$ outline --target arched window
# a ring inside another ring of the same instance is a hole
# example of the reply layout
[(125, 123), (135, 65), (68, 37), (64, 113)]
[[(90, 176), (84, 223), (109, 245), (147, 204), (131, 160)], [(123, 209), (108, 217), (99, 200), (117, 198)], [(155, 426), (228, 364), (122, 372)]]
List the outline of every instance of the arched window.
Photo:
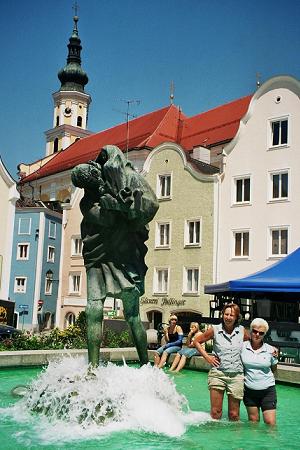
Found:
[(58, 138), (55, 138), (54, 143), (54, 153), (58, 152)]
[(59, 116), (56, 116), (56, 126), (59, 126)]
[(51, 295), (52, 294), (53, 278), (53, 272), (50, 270), (46, 272), (45, 287), (45, 294)]
[(82, 116), (78, 116), (77, 119), (77, 126), (81, 127), (82, 125)]
[(75, 314), (71, 312), (70, 312), (66, 314), (65, 319), (65, 327), (67, 327), (75, 324), (75, 319), (76, 321)]
[(52, 316), (51, 312), (46, 312), (44, 318), (44, 329), (50, 329), (51, 327), (52, 320)]

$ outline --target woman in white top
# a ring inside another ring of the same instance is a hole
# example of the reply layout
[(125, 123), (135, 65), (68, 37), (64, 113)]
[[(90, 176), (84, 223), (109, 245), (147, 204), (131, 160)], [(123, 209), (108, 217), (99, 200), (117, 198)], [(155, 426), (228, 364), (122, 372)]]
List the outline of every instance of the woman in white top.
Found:
[(195, 347), (201, 352), (201, 344), (209, 340), (213, 340), (213, 350), (212, 355), (203, 355), (206, 360), (212, 367), (208, 375), (208, 386), (210, 391), (211, 411), (211, 417), (214, 419), (221, 419), (222, 413), (224, 393), (227, 392), (228, 402), (228, 414), (229, 420), (234, 421), (239, 420), (240, 402), (243, 398), (244, 386), (244, 380), (243, 367), (240, 355), (244, 340), (249, 338), (247, 331), (239, 324), (240, 318), (240, 310), (238, 305), (231, 303), (224, 306), (222, 312), (222, 322), (218, 325), (214, 325), (207, 330), (201, 335), (195, 336), (194, 343)]
[(247, 409), (248, 417), (251, 422), (258, 422), (260, 419), (260, 408), (262, 411), (264, 422), (269, 425), (275, 425), (276, 421), (276, 410), (277, 398), (276, 394), (274, 373), (276, 369), (277, 361), (273, 347), (263, 342), (264, 337), (269, 328), (268, 324), (264, 319), (256, 318), (250, 323), (250, 341), (244, 342), (241, 354), (241, 358), (244, 366), (245, 380), (244, 403)]

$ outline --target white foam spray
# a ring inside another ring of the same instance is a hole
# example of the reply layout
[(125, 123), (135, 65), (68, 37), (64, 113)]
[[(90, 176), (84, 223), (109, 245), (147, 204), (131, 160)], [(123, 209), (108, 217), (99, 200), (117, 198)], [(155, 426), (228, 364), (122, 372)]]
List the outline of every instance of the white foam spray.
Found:
[(82, 357), (76, 358), (70, 356), (50, 364), (32, 383), (24, 397), (12, 407), (1, 410), (1, 414), (9, 415), (19, 422), (29, 423), (32, 432), (45, 442), (58, 441), (69, 441), (81, 439), (98, 438), (113, 432), (130, 430), (164, 434), (171, 437), (182, 435), (190, 424), (202, 423), (211, 420), (207, 413), (190, 411), (186, 398), (177, 392), (175, 384), (163, 371), (153, 367), (149, 364), (140, 368), (128, 367), (125, 363), (122, 367), (110, 363), (91, 369)]

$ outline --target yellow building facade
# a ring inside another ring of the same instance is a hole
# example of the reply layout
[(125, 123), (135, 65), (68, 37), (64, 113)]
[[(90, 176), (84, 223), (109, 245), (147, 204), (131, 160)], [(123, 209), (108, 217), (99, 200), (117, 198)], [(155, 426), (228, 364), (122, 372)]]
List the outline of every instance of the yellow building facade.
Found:
[(150, 235), (147, 243), (148, 251), (146, 262), (148, 266), (148, 272), (146, 276), (145, 294), (140, 300), (141, 315), (143, 320), (148, 320), (155, 329), (158, 322), (168, 322), (169, 315), (173, 312), (184, 319), (199, 314), (206, 316), (209, 314), (208, 296), (204, 294), (204, 285), (212, 282), (214, 273), (214, 220), (215, 216), (214, 201), (218, 184), (218, 175), (206, 165), (198, 162), (188, 160), (186, 154), (179, 145), (172, 143), (164, 143), (155, 148), (147, 158), (144, 167), (145, 176), (157, 195), (160, 207), (154, 219), (150, 225)]

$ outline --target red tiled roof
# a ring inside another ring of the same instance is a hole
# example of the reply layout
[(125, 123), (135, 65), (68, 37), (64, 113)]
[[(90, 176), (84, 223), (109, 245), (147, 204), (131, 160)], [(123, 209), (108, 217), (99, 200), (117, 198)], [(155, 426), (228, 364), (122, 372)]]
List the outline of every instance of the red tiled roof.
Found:
[[(231, 140), (235, 135), (238, 129), (240, 120), (246, 112), (252, 96), (247, 96), (198, 115), (187, 118), (178, 107), (172, 105), (129, 121), (129, 135), (128, 148), (153, 148), (164, 142), (176, 142), (181, 145), (183, 149), (188, 151), (197, 146), (203, 145), (210, 146), (219, 142)], [(95, 159), (103, 146), (111, 144), (116, 145), (122, 150), (126, 149), (127, 126), (126, 122), (77, 141), (64, 150), (59, 152), (48, 162), (35, 172), (22, 179), (21, 184), (67, 170), (71, 169), (78, 164)]]
[[(127, 144), (127, 125), (126, 122), (92, 135), (77, 141), (64, 150), (59, 152), (48, 162), (35, 172), (22, 179), (22, 183), (28, 182), (34, 180), (70, 169), (79, 164), (95, 159), (103, 146), (111, 144), (116, 145), (121, 149), (125, 151)], [(129, 135), (128, 148), (134, 148), (153, 147), (165, 141), (176, 141), (178, 132), (178, 120), (179, 116), (186, 118), (176, 106), (172, 105), (161, 109), (132, 120), (129, 123)]]
[(211, 145), (230, 140), (234, 137), (238, 130), (241, 118), (246, 114), (252, 95), (250, 95), (218, 107), (203, 113), (199, 114), (188, 119), (184, 123), (181, 139), (181, 146), (187, 149), (191, 149), (196, 146), (211, 146)]

